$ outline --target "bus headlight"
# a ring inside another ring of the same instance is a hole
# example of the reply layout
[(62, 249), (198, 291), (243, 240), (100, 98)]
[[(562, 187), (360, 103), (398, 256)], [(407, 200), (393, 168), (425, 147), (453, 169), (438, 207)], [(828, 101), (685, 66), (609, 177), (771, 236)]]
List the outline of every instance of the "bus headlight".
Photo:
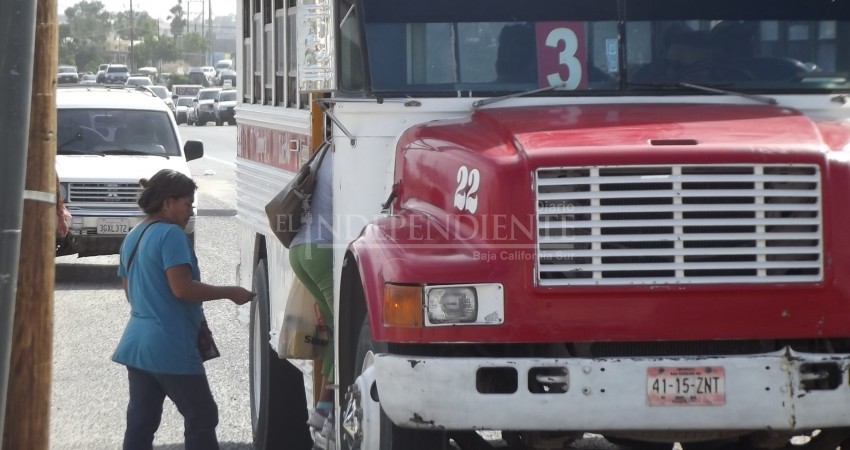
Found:
[(467, 323), (474, 322), (477, 317), (478, 307), (477, 295), (474, 289), (467, 287), (447, 287), (430, 289), (427, 294), (427, 314), (428, 318), (431, 323)]
[(476, 284), (474, 285), (456, 285), (426, 286), (425, 291), (426, 326), (452, 325), (457, 324), (474, 325), (492, 325), (504, 323), (504, 298), (502, 284)]

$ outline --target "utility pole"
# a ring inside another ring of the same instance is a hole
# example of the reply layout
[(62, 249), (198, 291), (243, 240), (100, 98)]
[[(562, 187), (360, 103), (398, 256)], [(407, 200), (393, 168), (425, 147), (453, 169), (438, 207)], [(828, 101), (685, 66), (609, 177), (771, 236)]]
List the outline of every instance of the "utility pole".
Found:
[[(201, 14), (199, 18), (201, 23), (201, 34), (202, 38), (206, 39), (206, 32), (205, 9), (205, 4), (203, 0), (199, 0), (201, 4)], [(201, 57), (205, 59), (205, 55), (201, 55)], [(201, 65), (205, 65), (205, 62), (202, 62)]]
[[(186, 0), (187, 8), (187, 23), (191, 25), (191, 16), (189, 12), (192, 3), (200, 3), (201, 9), (200, 13), (196, 15), (194, 22), (194, 32), (197, 33), (198, 29), (198, 22), (200, 22), (201, 28), (201, 35), (205, 40), (206, 36), (205, 28), (206, 26), (206, 12), (205, 14), (206, 6), (206, 2), (203, 0)], [(192, 64), (199, 63), (198, 65), (202, 66), (206, 64), (202, 61), (206, 56), (202, 53), (197, 54), (192, 54)]]
[(5, 150), (0, 157), (0, 192), (6, 193), (4, 201), (0, 203), (0, 444), (4, 439), (4, 432), (7, 386), (9, 377), (16, 295), (24, 197), (24, 174), (26, 166), (28, 132), (30, 121), (30, 100), (32, 89), (36, 18), (36, 3), (30, 0), (0, 1), (0, 54), (5, 55), (0, 61), (0, 97), (8, 100), (6, 107), (0, 109), (0, 136), (3, 136)]
[(55, 271), (56, 195), (55, 151), (56, 147), (56, 93), (55, 82), (58, 54), (57, 0), (37, 0), (34, 55), (38, 55), (33, 64), (32, 86), (22, 228), (20, 253), (6, 409), (12, 413), (5, 416), (3, 440), (3, 450), (48, 450), (50, 430), (49, 426), (52, 371), (53, 321), (53, 298)]
[(133, 4), (132, 0), (129, 1), (130, 9), (130, 70), (131, 74), (135, 69), (134, 58), (134, 21)]
[(212, 6), (211, 1), (213, 0), (208, 0), (208, 53), (207, 51), (208, 57), (208, 65), (214, 65), (213, 56), (213, 42), (212, 38), (213, 34), (212, 27)]

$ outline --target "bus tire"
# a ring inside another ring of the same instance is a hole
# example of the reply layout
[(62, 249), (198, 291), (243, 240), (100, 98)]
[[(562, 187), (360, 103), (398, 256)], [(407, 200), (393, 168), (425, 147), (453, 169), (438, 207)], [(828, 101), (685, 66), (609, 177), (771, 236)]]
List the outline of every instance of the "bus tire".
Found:
[[(377, 450), (438, 450), (446, 448), (447, 442), (445, 433), (441, 431), (435, 431), (403, 428), (394, 425), (381, 408), (380, 413), (380, 441)], [(363, 372), (363, 364), (371, 354), (387, 352), (387, 343), (372, 341), (368, 317), (363, 322), (360, 330), (356, 354), (354, 379)], [(357, 445), (349, 445), (349, 450), (356, 450)], [(374, 439), (367, 439), (373, 443)], [(360, 450), (368, 450), (364, 448)]]
[(275, 450), (283, 448), (295, 450), (310, 450), (313, 444), (307, 420), (307, 403), (303, 373), (288, 361), (279, 358), (276, 352), (268, 343), (270, 334), (269, 307), (268, 270), (265, 260), (260, 260), (255, 269), (253, 279), (253, 289), (257, 294), (251, 305), (249, 347), (250, 397), (253, 441), (255, 450)]

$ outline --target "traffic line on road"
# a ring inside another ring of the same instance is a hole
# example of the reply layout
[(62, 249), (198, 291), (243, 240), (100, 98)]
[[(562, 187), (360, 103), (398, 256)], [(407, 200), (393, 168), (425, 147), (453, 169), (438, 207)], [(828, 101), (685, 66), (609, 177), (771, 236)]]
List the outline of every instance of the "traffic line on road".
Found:
[(216, 157), (205, 155), (203, 158), (212, 160), (235, 168), (236, 164), (233, 162), (221, 159)]

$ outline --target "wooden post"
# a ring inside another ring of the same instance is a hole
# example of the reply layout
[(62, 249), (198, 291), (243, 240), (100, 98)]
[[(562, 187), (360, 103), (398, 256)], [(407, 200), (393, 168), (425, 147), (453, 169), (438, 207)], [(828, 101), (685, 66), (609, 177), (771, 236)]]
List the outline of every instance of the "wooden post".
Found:
[(57, 0), (38, 0), (36, 15), (36, 36), (28, 151), (26, 168), (25, 197), (17, 287), (3, 443), (3, 450), (47, 450), (49, 446), (49, 424), (52, 369), (53, 311), (53, 296), (55, 272), (56, 195), (55, 160), (56, 138), (56, 106), (55, 102), (58, 49)]

